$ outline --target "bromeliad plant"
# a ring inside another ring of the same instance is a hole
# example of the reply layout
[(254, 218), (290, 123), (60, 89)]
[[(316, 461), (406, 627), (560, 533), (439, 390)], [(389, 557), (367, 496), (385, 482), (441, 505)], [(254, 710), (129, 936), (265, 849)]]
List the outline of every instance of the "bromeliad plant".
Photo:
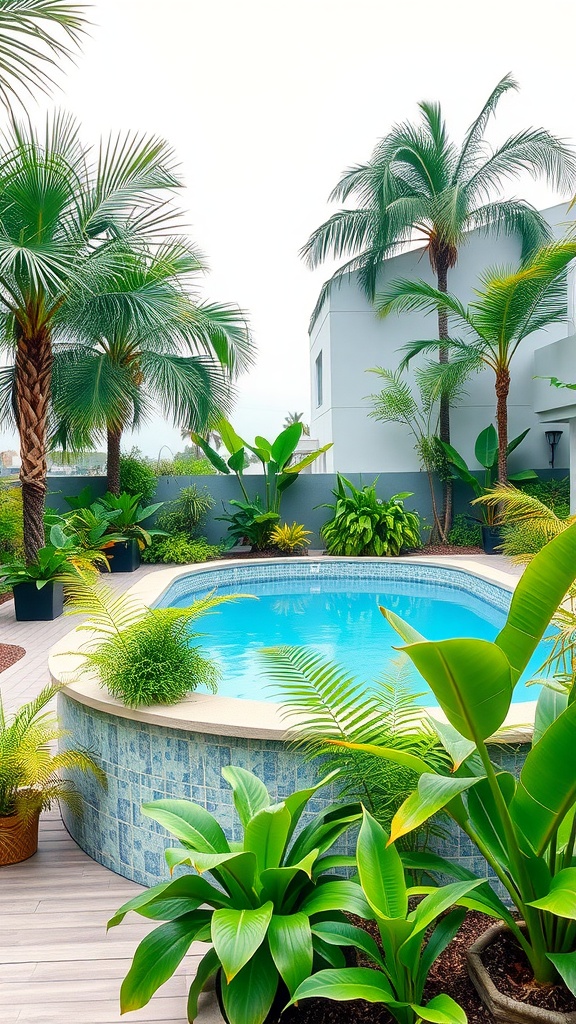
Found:
[(287, 554), (305, 553), (306, 547), (310, 545), (310, 541), (311, 531), (306, 530), (303, 525), (293, 522), (291, 525), (287, 523), (275, 525), (270, 538), (272, 545)]
[(397, 556), (405, 549), (421, 547), (419, 518), (417, 514), (404, 508), (403, 501), (411, 496), (411, 492), (402, 492), (385, 501), (377, 497), (375, 482), (358, 489), (342, 475), (337, 474), (337, 488), (332, 492), (337, 499), (335, 504), (321, 505), (334, 511), (333, 518), (323, 525), (321, 532), (328, 554), (350, 556)]
[[(471, 473), (465, 461), (452, 445), (437, 439), (455, 476), (471, 487), (476, 499), (480, 499), (488, 493), (494, 484), (498, 466), (498, 437), (495, 427), (491, 424), (480, 432), (475, 443), (475, 457), (484, 469), (484, 480), (480, 481)], [(479, 508), (483, 524), (489, 526), (495, 526), (498, 520), (498, 508), (496, 504), (481, 504)], [(516, 482), (536, 480), (538, 475), (532, 470), (525, 470), (508, 476), (508, 480)], [(506, 449), (506, 459), (519, 446), (529, 432), (528, 428), (508, 443)]]
[(140, 503), (140, 496), (123, 493), (119, 495), (107, 494), (97, 500), (97, 504), (106, 511), (118, 513), (111, 524), (110, 532), (118, 532), (122, 535), (122, 539), (135, 539), (141, 551), (150, 544), (153, 536), (166, 536), (166, 531), (145, 527), (141, 525), (162, 507), (162, 502), (156, 503), (143, 507)]
[[(407, 889), (402, 861), (394, 845), (388, 845), (388, 834), (364, 808), (357, 848), (358, 875), (365, 897), (375, 917), (381, 940), (381, 948), (364, 930), (348, 926), (344, 932), (348, 944), (356, 947), (377, 966), (322, 970), (303, 981), (292, 995), (291, 1002), (314, 997), (344, 1001), (358, 999), (385, 1004), (397, 1024), (416, 1024), (423, 1021), (439, 1024), (466, 1024), (466, 1014), (450, 996), (440, 993), (423, 1006), (423, 994), (428, 974), (435, 961), (453, 938), (463, 922), (466, 909), (449, 909), (464, 901), (467, 907), (483, 908), (483, 903), (466, 897), (483, 883), (478, 879), (469, 879), (433, 889)], [(316, 927), (325, 942), (341, 944), (343, 936), (340, 926), (327, 922)], [(425, 892), (424, 897), (411, 912), (407, 897)]]
[[(435, 774), (423, 761), (418, 769), (413, 758), (411, 765), (420, 775), (417, 789), (399, 810), (392, 823), (391, 842), (445, 808), (472, 840), (508, 893), (511, 901), (525, 923), (525, 929), (501, 906), (484, 909), (505, 921), (528, 958), (538, 983), (557, 982), (559, 974), (572, 993), (576, 994), (576, 773), (576, 695), (572, 689), (563, 701), (549, 688), (544, 688), (538, 701), (532, 745), (518, 779), (497, 767), (491, 761), (487, 741), (503, 724), (511, 704), (514, 688), (576, 576), (576, 525), (572, 525), (549, 543), (530, 562), (516, 588), (505, 625), (493, 643), (478, 639), (455, 639), (432, 642), (423, 639), (391, 612), (384, 613), (407, 643), (403, 649), (427, 681), (449, 723), (437, 729), (454, 763), (453, 775)], [(434, 857), (437, 868), (454, 876), (454, 867)], [(385, 755), (401, 762), (401, 755), (388, 751)], [(420, 866), (425, 867), (426, 854), (422, 854)]]
[(295, 836), (295, 830), (310, 798), (334, 776), (328, 777), (314, 787), (294, 793), (281, 802), (273, 803), (263, 783), (252, 773), (238, 767), (224, 767), (221, 774), (232, 787), (234, 803), (244, 836), (240, 842), (229, 843), (218, 821), (200, 805), (182, 800), (160, 800), (143, 805), (143, 813), (169, 830), (182, 846), (165, 851), (169, 869), (188, 864), (195, 872), (156, 886), (124, 904), (108, 924), (117, 926), (131, 909), (145, 917), (166, 921), (141, 941), (120, 991), (121, 1012), (144, 1007), (157, 989), (173, 975), (194, 940), (212, 943), (200, 963), (188, 995), (188, 1021), (196, 1020), (199, 995), (214, 975), (219, 974), (223, 1006), (230, 1024), (263, 1024), (279, 991), (284, 1006), (311, 972), (327, 966), (345, 966), (339, 945), (351, 945), (359, 930), (345, 921), (343, 910), (366, 919), (374, 916), (358, 884), (328, 872), (355, 863), (354, 858), (329, 854), (334, 842), (361, 818), (359, 804), (331, 805), (318, 814)]
[[(247, 525), (254, 524), (254, 531), (252, 535), (247, 531), (244, 535), (256, 549), (267, 547), (274, 524), (279, 523), (281, 499), (285, 490), (295, 482), (300, 472), (311, 464), (333, 445), (330, 443), (307, 455), (296, 463), (290, 464), (303, 433), (303, 424), (299, 422), (290, 423), (272, 442), (261, 436), (257, 436), (252, 446), (242, 439), (227, 420), (221, 419), (215, 425), (229, 456), (226, 460), (197, 433), (191, 433), (192, 440), (204, 453), (216, 470), (227, 475), (235, 473), (243, 496), (244, 502), (229, 502), (239, 508), (240, 513), (220, 518), (230, 521), (229, 536), (229, 548), (238, 542), (239, 514), (243, 516)], [(263, 504), (258, 496), (250, 498), (243, 479), (244, 470), (248, 462), (248, 453), (261, 463), (265, 481), (265, 495)]]

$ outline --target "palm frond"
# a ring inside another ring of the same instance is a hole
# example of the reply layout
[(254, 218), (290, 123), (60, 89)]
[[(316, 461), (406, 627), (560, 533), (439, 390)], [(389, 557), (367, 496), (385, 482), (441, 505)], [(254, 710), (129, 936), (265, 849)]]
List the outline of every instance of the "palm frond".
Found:
[(59, 69), (62, 60), (71, 60), (86, 30), (88, 6), (63, 0), (0, 0), (0, 99), (10, 111), (10, 100), (16, 99), (24, 104), (23, 94), (32, 95), (36, 89), (48, 93), (54, 84), (53, 72)]

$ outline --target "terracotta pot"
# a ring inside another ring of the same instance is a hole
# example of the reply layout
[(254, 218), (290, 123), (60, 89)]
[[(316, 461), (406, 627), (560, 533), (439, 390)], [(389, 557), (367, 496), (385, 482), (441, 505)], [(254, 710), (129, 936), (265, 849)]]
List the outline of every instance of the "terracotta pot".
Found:
[(467, 951), (468, 968), (471, 979), (480, 997), (498, 1024), (576, 1024), (576, 1011), (568, 1013), (551, 1011), (512, 999), (498, 991), (483, 963), (481, 957), (482, 952), (494, 942), (503, 932), (508, 931), (507, 926), (501, 923), (490, 927)]
[(18, 814), (8, 817), (0, 817), (0, 867), (21, 862), (29, 858), (37, 852), (38, 844), (38, 828), (40, 811), (38, 810), (25, 816)]

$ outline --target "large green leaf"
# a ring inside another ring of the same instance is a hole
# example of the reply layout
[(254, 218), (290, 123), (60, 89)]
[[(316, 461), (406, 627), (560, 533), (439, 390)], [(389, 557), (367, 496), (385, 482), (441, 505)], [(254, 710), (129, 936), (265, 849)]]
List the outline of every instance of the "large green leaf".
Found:
[(212, 946), (200, 961), (190, 987), (187, 1002), (187, 1018), (189, 1022), (193, 1022), (196, 1018), (198, 1014), (198, 1000), (200, 995), (210, 978), (214, 976), (220, 967), (220, 962), (216, 952)]
[(361, 805), (355, 802), (348, 804), (333, 804), (320, 813), (304, 827), (295, 840), (286, 859), (286, 864), (292, 865), (300, 860), (309, 853), (311, 849), (317, 849), (321, 854), (329, 849), (339, 837), (361, 818)]
[(375, 940), (365, 929), (343, 922), (337, 922), (326, 920), (313, 924), (312, 929), (313, 934), (329, 945), (344, 946), (352, 946), (359, 949), (379, 965), (383, 967), (383, 960), (381, 952)]
[(324, 998), (340, 1001), (363, 999), (370, 1002), (403, 1005), (397, 1003), (388, 980), (382, 972), (368, 968), (346, 968), (338, 970), (327, 970), (319, 971), (301, 984), (291, 999), (291, 1004), (306, 998)]
[(553, 964), (562, 978), (570, 992), (576, 996), (576, 952), (570, 952), (568, 953), (547, 953), (548, 958)]
[(222, 777), (232, 786), (234, 803), (242, 825), (246, 827), (249, 821), (261, 810), (270, 805), (270, 797), (264, 784), (251, 772), (240, 767), (226, 766), (222, 770)]
[(380, 611), (386, 620), (404, 641), (409, 644), (421, 642), (425, 642), (426, 638), (416, 630), (407, 622), (391, 610), (384, 607), (380, 606)]
[(246, 457), (244, 448), (240, 448), (229, 457), (228, 462), (228, 467), (235, 473), (242, 474), (245, 467)]
[(392, 761), (397, 764), (408, 769), (418, 775), (433, 772), (433, 770), (424, 759), (408, 751), (374, 744), (362, 743), (358, 743), (334, 740), (335, 741), (326, 741), (335, 746), (353, 750), (357, 750), (383, 759)]
[(240, 972), (228, 983), (223, 978), (222, 995), (226, 1015), (231, 1024), (263, 1024), (271, 1008), (278, 986), (279, 976), (270, 954), (267, 944), (263, 944)]
[(185, 875), (170, 882), (161, 884), (141, 893), (121, 906), (114, 916), (108, 922), (107, 929), (119, 925), (129, 911), (135, 911), (146, 917), (170, 920), (185, 913), (194, 911), (204, 903), (211, 903), (216, 898), (216, 906), (228, 903), (227, 896), (217, 890), (205, 880), (193, 875)]
[(310, 465), (333, 446), (333, 442), (331, 442), (308, 454), (298, 462), (289, 466), (286, 466), (283, 471), (288, 474), (297, 474)]
[(230, 468), (221, 456), (197, 433), (191, 432), (191, 438), (195, 444), (201, 449), (212, 465), (217, 471), (227, 475), (230, 475)]
[(418, 973), (420, 981), (423, 985), (433, 964), (456, 935), (462, 924), (466, 915), (466, 908), (458, 908), (444, 915), (433, 930), (422, 952)]
[(576, 867), (570, 867), (560, 871), (551, 879), (549, 892), (543, 897), (530, 903), (531, 906), (547, 911), (561, 917), (576, 920)]
[(289, 832), (289, 840), (292, 836), (295, 828), (310, 798), (320, 789), (331, 783), (339, 774), (338, 768), (326, 775), (316, 784), (303, 790), (295, 791), (285, 798), (284, 803), (291, 815), (291, 826)]
[(429, 685), (452, 726), (466, 738), (477, 744), (491, 736), (502, 724), (510, 707), (513, 685), (510, 665), (506, 656), (496, 645), (480, 639), (451, 639), (442, 641), (412, 644), (403, 648)]
[(261, 894), (262, 900), (272, 900), (276, 912), (281, 912), (283, 901), (289, 886), (292, 890), (291, 882), (301, 874), (303, 884), (312, 877), (312, 868), (318, 856), (318, 850), (312, 850), (309, 855), (294, 865), (267, 869), (261, 872), (260, 881), (262, 887)]
[(191, 849), (206, 853), (221, 853), (230, 852), (230, 848), (223, 830), (212, 814), (199, 805), (189, 801), (166, 799), (143, 804), (142, 813), (156, 821), (170, 832), (185, 845)]
[(254, 852), (250, 851), (234, 851), (224, 854), (190, 853), (190, 862), (199, 875), (210, 871), (229, 892), (232, 899), (244, 898), (249, 906), (253, 905), (255, 893), (257, 862)]
[(394, 842), (403, 835), (407, 834), (417, 828), (463, 792), (478, 783), (478, 778), (459, 778), (452, 776), (422, 775), (419, 780), (418, 789), (407, 798), (398, 810), (392, 820), (390, 842)]
[(244, 843), (245, 850), (252, 851), (256, 856), (259, 873), (269, 868), (278, 868), (282, 862), (291, 823), (290, 813), (284, 804), (279, 804), (265, 807), (252, 817), (245, 828)]
[[(466, 896), (473, 890), (482, 884), (482, 879), (472, 879), (443, 885), (425, 897), (409, 915), (409, 920), (413, 920), (415, 932), (423, 932), (439, 917), (462, 898)], [(400, 959), (404, 962), (402, 955), (400, 950)]]
[(527, 566), (514, 591), (506, 623), (495, 642), (507, 656), (512, 667), (514, 683), (518, 679), (534, 652), (553, 616), (576, 577), (576, 523), (543, 547)]
[(565, 710), (568, 704), (568, 693), (557, 691), (548, 686), (544, 685), (538, 698), (535, 716), (532, 743), (533, 747), (540, 740), (545, 732), (556, 718)]
[(406, 917), (408, 904), (403, 866), (395, 846), (387, 846), (388, 837), (379, 823), (364, 808), (362, 825), (359, 833), (357, 845), (358, 872), (363, 891), (369, 904), (378, 916), (391, 918)]
[(422, 1006), (415, 1004), (411, 1004), (412, 1008), (420, 1019), (431, 1024), (467, 1024), (467, 1017), (463, 1009), (449, 996), (445, 994), (441, 994), (432, 998), (426, 1006)]
[(429, 721), (433, 729), (436, 733), (440, 741), (452, 760), (453, 764), (453, 769), (457, 770), (472, 753), (476, 748), (475, 742), (464, 737), (448, 723), (436, 720), (433, 715), (429, 715)]
[(480, 465), (487, 469), (493, 469), (496, 465), (498, 453), (498, 439), (495, 427), (491, 424), (481, 431), (478, 436), (475, 443), (475, 456)]
[(271, 454), (272, 458), (277, 464), (280, 472), (282, 471), (285, 465), (291, 457), (296, 449), (301, 438), (303, 427), (302, 423), (297, 422), (290, 425), (281, 432), (274, 441), (271, 447)]
[(195, 938), (199, 927), (194, 913), (162, 925), (155, 929), (141, 941), (136, 950), (131, 967), (122, 984), (120, 992), (121, 1013), (138, 1009), (147, 1004), (152, 996), (175, 972)]
[(526, 429), (514, 438), (507, 444), (506, 451), (506, 455), (509, 456), (520, 444), (525, 438), (530, 430), (530, 428), (526, 428)]
[(354, 914), (365, 919), (372, 919), (374, 914), (363, 893), (361, 888), (356, 882), (350, 881), (337, 880), (324, 882), (317, 885), (313, 893), (304, 900), (300, 908), (309, 916), (330, 911), (342, 911)]
[(233, 455), (245, 447), (245, 442), (236, 432), (228, 420), (222, 418), (218, 420), (216, 427), (228, 452)]
[[(432, 872), (454, 878), (475, 880), (477, 876), (472, 872), (455, 861), (449, 861), (442, 857), (425, 851), (414, 853), (403, 850), (401, 858), (407, 870), (414, 870), (428, 873)], [(474, 901), (482, 904), (483, 912), (503, 920), (511, 926), (514, 920), (509, 911), (492, 889), (488, 882), (484, 881), (481, 886), (474, 890)], [(421, 892), (421, 886), (416, 889), (411, 889), (410, 892)]]
[(268, 930), (268, 940), (271, 954), (275, 964), (287, 987), (291, 997), (297, 986), (312, 974), (313, 956), (312, 937), (309, 918), (305, 913), (299, 912), (288, 915), (273, 915)]
[(222, 965), (227, 980), (229, 983), (255, 953), (264, 940), (273, 911), (272, 902), (268, 902), (261, 907), (246, 910), (224, 909), (214, 911), (212, 919), (212, 941)]
[[(500, 812), (487, 779), (481, 779), (468, 795), (468, 811), (475, 830), (496, 863), (506, 871), (509, 867), (508, 842)], [(507, 806), (510, 805), (516, 789), (516, 779), (512, 774), (505, 772), (499, 772), (496, 777), (498, 785)]]
[(564, 817), (576, 801), (576, 703), (570, 705), (548, 728), (539, 741), (530, 751), (523, 765), (516, 791), (510, 806), (510, 812), (517, 828), (526, 838), (537, 856), (541, 856)]
[(454, 469), (456, 474), (460, 479), (471, 487), (476, 495), (479, 496), (485, 491), (480, 483), (471, 473), (467, 465), (458, 452), (449, 444), (439, 439), (439, 442), (449, 463)]

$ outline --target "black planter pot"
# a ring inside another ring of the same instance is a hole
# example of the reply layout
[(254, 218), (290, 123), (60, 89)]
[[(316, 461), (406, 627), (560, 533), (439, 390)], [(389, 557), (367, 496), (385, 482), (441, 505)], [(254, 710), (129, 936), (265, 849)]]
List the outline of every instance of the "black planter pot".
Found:
[(489, 555), (502, 553), (499, 549), (502, 542), (501, 532), (499, 527), (494, 527), (482, 525), (481, 529), (482, 535), (482, 541), (484, 552)]
[(132, 539), (125, 541), (117, 541), (111, 547), (106, 549), (105, 553), (109, 560), (110, 564), (110, 570), (112, 573), (127, 572), (134, 572), (140, 565), (140, 549), (136, 540)]
[(62, 584), (57, 582), (48, 582), (41, 589), (37, 588), (35, 583), (19, 583), (13, 587), (15, 610), (17, 621), (48, 621), (60, 616), (63, 612), (64, 597)]

